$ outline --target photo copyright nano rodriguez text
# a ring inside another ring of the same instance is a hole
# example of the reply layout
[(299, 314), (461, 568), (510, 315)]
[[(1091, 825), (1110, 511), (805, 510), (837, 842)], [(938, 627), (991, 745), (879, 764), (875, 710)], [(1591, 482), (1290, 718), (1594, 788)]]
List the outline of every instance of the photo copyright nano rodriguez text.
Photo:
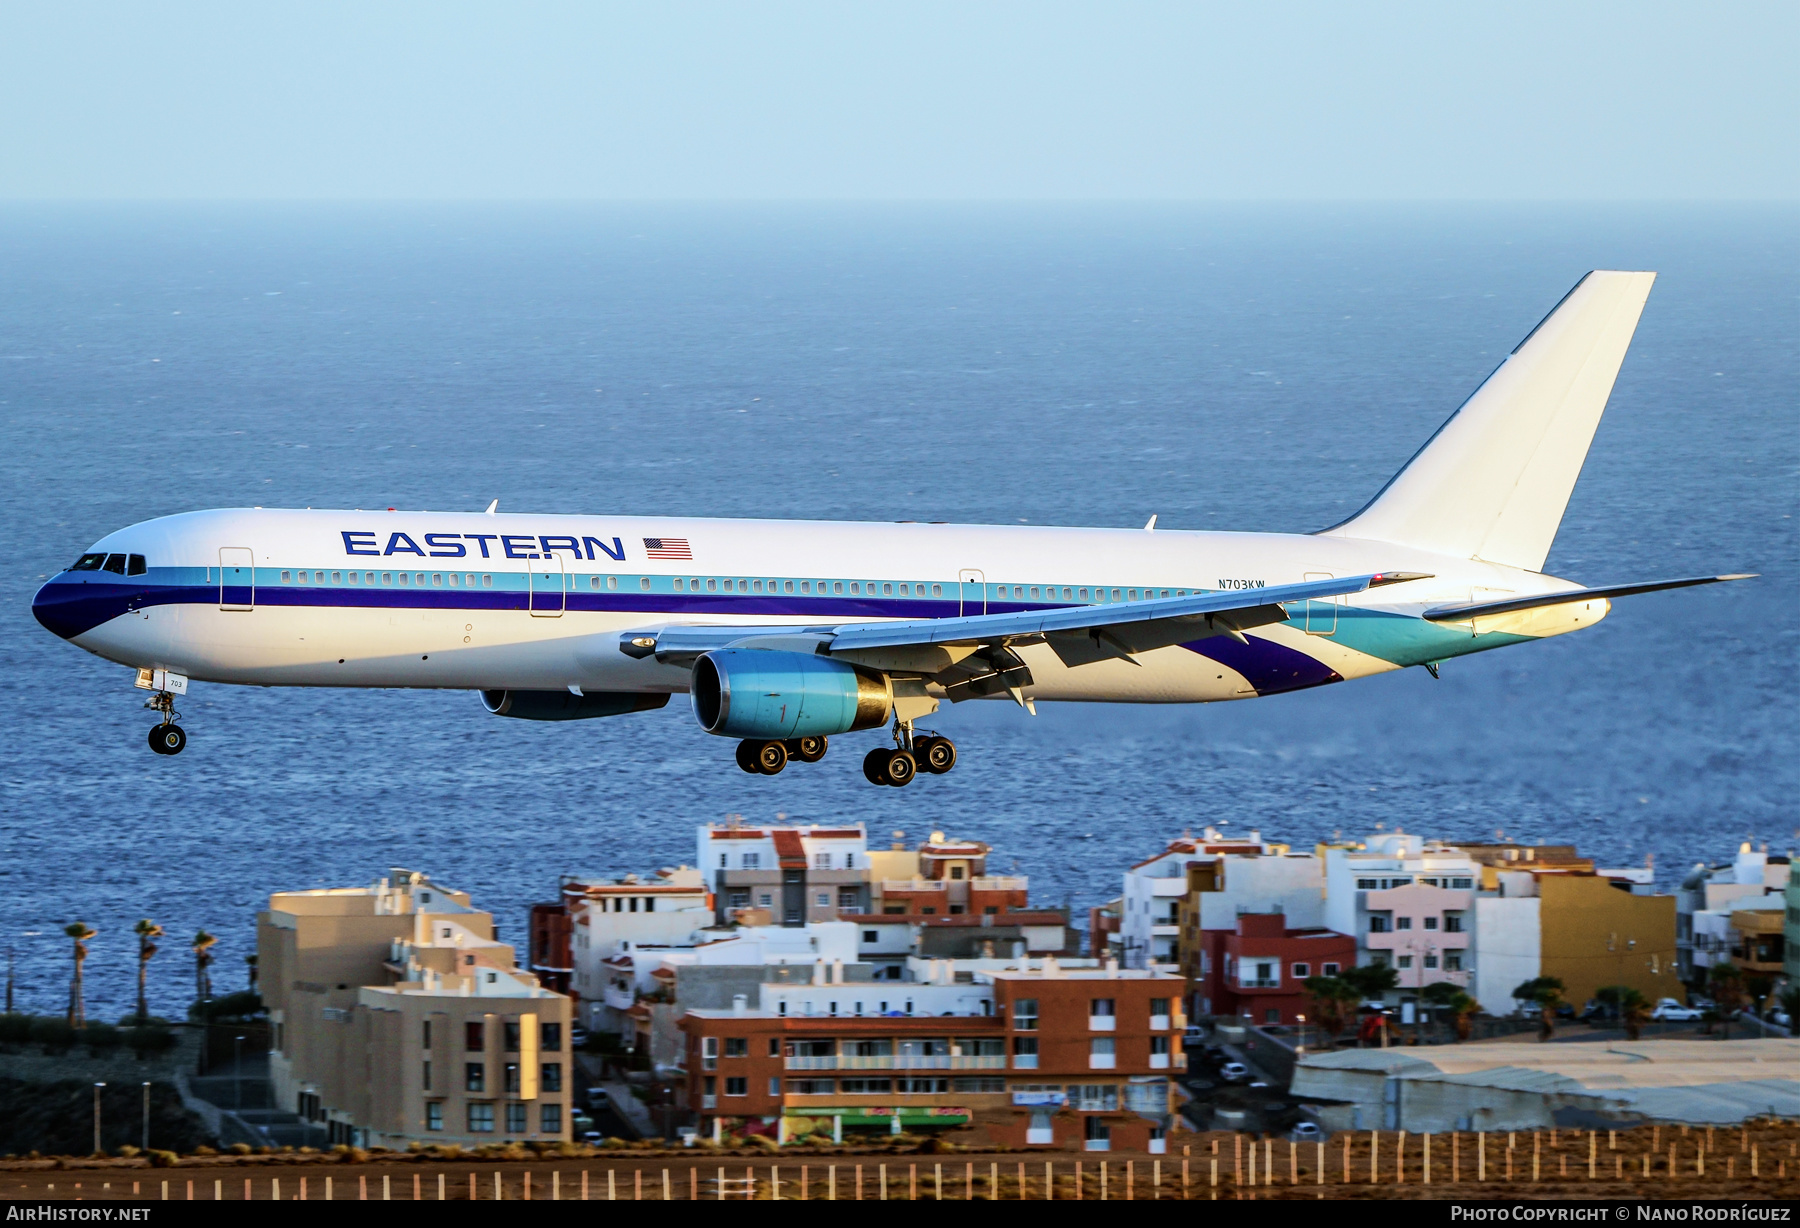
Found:
[(1791, 1223), (1792, 1207), (1767, 1205), (1661, 1204), (1636, 1203), (1612, 1207), (1551, 1207), (1529, 1204), (1501, 1205), (1452, 1205), (1451, 1221), (1482, 1222), (1521, 1222), (1525, 1223), (1684, 1222), (1696, 1223), (1737, 1222)]

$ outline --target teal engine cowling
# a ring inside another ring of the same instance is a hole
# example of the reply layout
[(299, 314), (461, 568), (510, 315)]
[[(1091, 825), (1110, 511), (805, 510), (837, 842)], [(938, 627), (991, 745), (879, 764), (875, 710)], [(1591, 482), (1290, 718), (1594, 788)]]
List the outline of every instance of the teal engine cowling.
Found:
[(490, 714), (529, 720), (558, 721), (598, 718), (666, 707), (669, 697), (667, 693), (588, 693), (579, 695), (566, 691), (483, 690), (481, 695), (484, 706)]
[(750, 649), (720, 649), (700, 656), (693, 667), (691, 693), (695, 717), (708, 733), (739, 738), (783, 739), (836, 734), (879, 727), (887, 722), (892, 710), (891, 686), (885, 676), (821, 656), (782, 651)]

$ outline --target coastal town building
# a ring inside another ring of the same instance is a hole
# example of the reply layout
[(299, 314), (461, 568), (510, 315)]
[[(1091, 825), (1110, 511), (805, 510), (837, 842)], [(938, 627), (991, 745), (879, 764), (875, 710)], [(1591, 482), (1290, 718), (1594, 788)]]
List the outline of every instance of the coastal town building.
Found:
[[(1780, 973), (1785, 967), (1785, 931), (1786, 893), (1791, 880), (1791, 862), (1787, 856), (1775, 856), (1744, 841), (1731, 863), (1709, 867), (1698, 863), (1684, 879), (1676, 895), (1679, 974), (1683, 980), (1699, 989), (1713, 964), (1754, 959), (1762, 973)], [(1773, 912), (1784, 915), (1782, 942), (1778, 945), (1767, 940), (1772, 933), (1763, 914)], [(1746, 929), (1738, 929), (1732, 918), (1743, 912)], [(1757, 936), (1747, 943), (1746, 934)]]
[(423, 874), (397, 869), (371, 887), (274, 893), (258, 920), (258, 970), (271, 1024), (270, 1078), (275, 1102), (326, 1128), (330, 1142), (403, 1147), (410, 1142), (562, 1141), (571, 1137), (570, 999), (542, 987), (533, 974), (517, 967), (512, 946), (496, 941), (491, 914), (474, 908), (467, 894), (439, 886)]
[[(1183, 837), (1171, 842), (1163, 853), (1128, 870), (1126, 895), (1132, 903), (1121, 910), (1116, 956), (1142, 959), (1145, 965), (1177, 971), (1190, 982), (1190, 1011), (1202, 1015), (1218, 1013), (1224, 1003), (1214, 1003), (1206, 987), (1218, 980), (1225, 939), (1237, 930), (1239, 914), (1282, 913), (1287, 927), (1302, 931), (1321, 927), (1324, 882), (1317, 852), (1296, 853), (1287, 845), (1263, 841), (1258, 830), (1233, 839), (1208, 826), (1199, 837)], [(1168, 903), (1175, 899), (1173, 962), (1168, 961)]]
[(1304, 982), (1314, 976), (1335, 976), (1354, 965), (1358, 947), (1354, 938), (1320, 927), (1290, 928), (1283, 913), (1240, 913), (1235, 930), (1206, 932), (1217, 937), (1216, 949), (1208, 950), (1207, 976), (1199, 991), (1215, 1015), (1235, 1016), (1261, 1024), (1296, 1025), (1311, 1007)]
[(1530, 847), (1518, 846), (1519, 857), (1482, 862), (1482, 888), (1475, 901), (1474, 995), (1489, 1014), (1506, 1014), (1516, 1006), (1510, 994), (1521, 984), (1540, 976), (1563, 981), (1563, 999), (1579, 1010), (1603, 987), (1624, 986), (1638, 990), (1652, 1003), (1666, 997), (1682, 1000), (1686, 994), (1678, 973), (1674, 896), (1641, 893), (1632, 874), (1583, 868), (1571, 862), (1527, 857)]
[(706, 1133), (760, 1133), (785, 1141), (810, 1133), (901, 1132), (978, 1123), (997, 1144), (1018, 1148), (1164, 1151), (1175, 1105), (1172, 1081), (1184, 1068), (1180, 978), (1151, 970), (1065, 967), (1053, 957), (960, 973), (950, 961), (924, 961), (911, 982), (773, 984), (737, 998), (729, 1009), (691, 1010), (682, 1015), (690, 1105)]

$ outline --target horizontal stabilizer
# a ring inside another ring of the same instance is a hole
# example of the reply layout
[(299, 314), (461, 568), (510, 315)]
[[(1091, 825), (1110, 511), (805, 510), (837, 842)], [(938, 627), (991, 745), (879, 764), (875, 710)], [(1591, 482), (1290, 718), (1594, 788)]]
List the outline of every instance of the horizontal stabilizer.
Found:
[(1608, 599), (1665, 590), (1754, 578), (1754, 572), (1580, 589), (1478, 604), (1434, 608), (1423, 613), (1424, 620), (1435, 622), (1457, 622), (1479, 617), (1595, 599)]

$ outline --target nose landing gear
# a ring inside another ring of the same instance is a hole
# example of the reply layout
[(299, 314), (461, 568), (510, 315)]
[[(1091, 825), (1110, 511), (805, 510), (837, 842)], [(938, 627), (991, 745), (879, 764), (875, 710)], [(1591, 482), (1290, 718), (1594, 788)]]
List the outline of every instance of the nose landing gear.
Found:
[(146, 702), (146, 707), (161, 712), (164, 721), (149, 731), (148, 742), (151, 750), (160, 755), (178, 755), (185, 747), (187, 739), (184, 729), (174, 723), (178, 716), (173, 707), (173, 695), (163, 690)]

